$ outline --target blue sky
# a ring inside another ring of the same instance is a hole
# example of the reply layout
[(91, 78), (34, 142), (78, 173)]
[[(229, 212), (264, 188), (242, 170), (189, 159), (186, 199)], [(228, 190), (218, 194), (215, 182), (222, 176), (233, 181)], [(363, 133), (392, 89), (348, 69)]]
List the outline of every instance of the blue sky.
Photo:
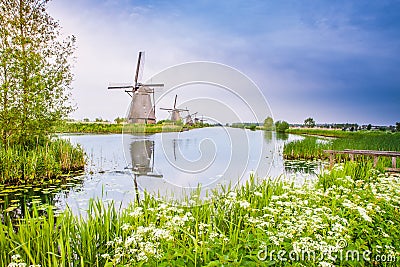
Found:
[(219, 62), (234, 67), (249, 76), (259, 87), (268, 101), (275, 118), (295, 123), (303, 122), (309, 116), (314, 117), (317, 122), (350, 122), (394, 125), (395, 121), (400, 121), (400, 22), (400, 1), (217, 1), (177, 1), (55, 0), (49, 4), (49, 13), (59, 20), (65, 34), (76, 34), (78, 46), (73, 96), (78, 108), (71, 116), (78, 119), (99, 117), (110, 119), (124, 115), (129, 104), (129, 98), (121, 92), (111, 92), (106, 90), (108, 82), (131, 81), (133, 74), (138, 50), (147, 51), (144, 77), (148, 78), (169, 66), (194, 60)]

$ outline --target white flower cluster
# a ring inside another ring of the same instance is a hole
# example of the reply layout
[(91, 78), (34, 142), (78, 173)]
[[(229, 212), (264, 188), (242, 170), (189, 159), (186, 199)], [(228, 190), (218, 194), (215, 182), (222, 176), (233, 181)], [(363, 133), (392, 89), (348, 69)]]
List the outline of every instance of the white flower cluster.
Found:
[(19, 254), (16, 254), (11, 256), (11, 261), (8, 265), (8, 267), (28, 267), (26, 266), (33, 267), (40, 267), (42, 266), (38, 264), (28, 265), (25, 263)]

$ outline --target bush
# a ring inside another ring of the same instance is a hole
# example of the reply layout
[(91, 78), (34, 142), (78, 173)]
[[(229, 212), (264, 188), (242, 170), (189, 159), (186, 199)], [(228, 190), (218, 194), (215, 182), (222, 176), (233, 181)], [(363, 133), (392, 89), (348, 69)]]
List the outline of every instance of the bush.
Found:
[(289, 124), (285, 121), (277, 121), (275, 124), (275, 128), (277, 132), (285, 132), (288, 128), (289, 130)]

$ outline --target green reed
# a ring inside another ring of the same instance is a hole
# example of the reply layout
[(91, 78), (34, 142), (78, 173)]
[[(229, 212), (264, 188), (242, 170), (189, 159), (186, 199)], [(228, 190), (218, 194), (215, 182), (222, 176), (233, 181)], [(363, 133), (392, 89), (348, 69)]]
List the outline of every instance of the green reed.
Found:
[[(208, 193), (207, 199), (201, 199), (198, 192), (180, 201), (166, 201), (145, 193), (140, 203), (134, 202), (126, 209), (115, 208), (113, 204), (105, 205), (100, 200), (90, 202), (88, 212), (83, 216), (75, 216), (67, 209), (57, 217), (49, 207), (46, 216), (40, 216), (38, 212), (32, 212), (19, 221), (7, 221), (0, 223), (0, 265), (7, 266), (11, 261), (44, 266), (252, 266), (274, 265), (287, 266), (378, 265), (375, 257), (378, 253), (395, 257), (387, 264), (396, 265), (400, 256), (400, 239), (397, 192), (400, 188), (400, 177), (384, 175), (367, 164), (350, 162), (336, 165), (332, 171), (325, 171), (318, 181), (297, 187), (291, 181), (284, 178), (275, 180), (250, 178), (245, 184), (236, 188), (223, 187)], [(347, 249), (363, 251), (367, 249), (371, 250), (371, 260), (327, 257), (324, 253), (325, 249), (330, 249), (334, 256), (339, 256), (338, 239), (346, 243), (344, 255)], [(316, 254), (312, 259), (282, 260), (270, 252), (282, 250), (291, 251), (295, 248), (307, 249)]]
[(62, 133), (95, 133), (99, 134), (104, 133), (149, 133), (172, 132), (178, 132), (187, 129), (201, 128), (208, 125), (206, 124), (184, 125), (181, 123), (171, 123), (165, 122), (158, 124), (125, 124), (103, 123), (93, 123), (71, 122), (65, 122), (61, 123), (55, 127), (55, 132)]
[[(326, 159), (330, 156), (322, 151), (327, 149), (338, 150), (350, 149), (361, 150), (377, 150), (400, 151), (400, 133), (378, 132), (363, 132), (359, 131), (359, 132), (348, 134), (348, 136), (331, 139), (324, 142), (320, 142), (318, 137), (312, 136), (305, 136), (304, 139), (295, 141), (285, 144), (283, 153), (286, 159)], [(391, 159), (381, 159), (388, 162)], [(341, 156), (341, 158), (348, 158), (348, 156)], [(323, 132), (334, 132), (326, 130)], [(363, 156), (358, 158), (364, 158)]]
[[(49, 207), (46, 217), (34, 211), (18, 221), (7, 221), (0, 223), (0, 264), (5, 267), (11, 262), (21, 262), (46, 266), (254, 266), (274, 265), (289, 266), (375, 265), (379, 263), (373, 257), (378, 254), (392, 255), (395, 259), (388, 264), (396, 265), (400, 256), (400, 239), (397, 192), (400, 188), (400, 177), (383, 175), (368, 164), (350, 162), (336, 165), (332, 171), (325, 171), (318, 181), (297, 187), (291, 181), (284, 178), (275, 180), (250, 178), (245, 184), (236, 188), (223, 187), (208, 193), (207, 199), (201, 199), (198, 192), (183, 200), (173, 202), (160, 199), (145, 193), (140, 203), (134, 202), (126, 209), (115, 208), (113, 204), (105, 205), (100, 200), (90, 202), (88, 212), (83, 216), (75, 216), (67, 209), (57, 217)], [(361, 250), (371, 249), (371, 260), (324, 257), (325, 248), (338, 255), (337, 240), (341, 240), (347, 244), (343, 249)], [(307, 249), (316, 254), (312, 259), (282, 260), (270, 253), (281, 250), (291, 251), (295, 248)]]
[(4, 184), (21, 183), (30, 183), (39, 182), (44, 179), (50, 179), (72, 171), (80, 170), (84, 168), (85, 163), (84, 150), (78, 145), (74, 146), (68, 141), (60, 139), (49, 141), (41, 145), (37, 145), (33, 147), (27, 148), (17, 145), (6, 147), (0, 145), (0, 183)]

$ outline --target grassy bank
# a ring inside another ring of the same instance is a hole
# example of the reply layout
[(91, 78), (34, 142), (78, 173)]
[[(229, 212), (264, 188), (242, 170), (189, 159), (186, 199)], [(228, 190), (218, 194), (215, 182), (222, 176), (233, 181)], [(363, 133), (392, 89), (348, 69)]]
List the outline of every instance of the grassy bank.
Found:
[(352, 136), (356, 135), (360, 133), (366, 133), (366, 131), (350, 132), (352, 131), (344, 131), (337, 129), (328, 129), (308, 128), (289, 128), (286, 132), (286, 133), (297, 134), (308, 135), (312, 135), (330, 137), (345, 137)]
[[(369, 132), (365, 131), (353, 132), (344, 132), (345, 134), (340, 133), (343, 131), (337, 131), (321, 130), (316, 131), (310, 131), (313, 133), (320, 133), (320, 135), (338, 137), (321, 142), (317, 137), (307, 136), (303, 139), (285, 144), (283, 153), (286, 159), (327, 159), (328, 155), (323, 152), (323, 150), (330, 149), (336, 150), (351, 149), (379, 150), (396, 151), (400, 151), (400, 133), (380, 132)], [(307, 134), (309, 134), (310, 130), (306, 130)]]
[(172, 132), (178, 132), (184, 130), (197, 128), (201, 128), (208, 125), (204, 124), (198, 124), (190, 126), (186, 125), (169, 123), (155, 124), (122, 124), (100, 123), (94, 123), (72, 122), (64, 122), (55, 127), (55, 131), (59, 133), (149, 133)]
[[(56, 217), (50, 209), (47, 217), (41, 217), (34, 213), (16, 223), (8, 221), (0, 225), (0, 265), (5, 266), (11, 262), (22, 262), (44, 266), (229, 266), (262, 266), (266, 265), (289, 266), (347, 266), (384, 265), (383, 256), (388, 265), (395, 266), (400, 256), (399, 202), (400, 176), (387, 176), (371, 168), (369, 164), (349, 163), (338, 165), (330, 172), (326, 172), (314, 183), (295, 188), (291, 182), (264, 180), (259, 182), (252, 179), (245, 185), (231, 192), (213, 193), (205, 203), (194, 196), (186, 201), (189, 206), (174, 205), (148, 196), (139, 204), (135, 203), (123, 211), (117, 211), (113, 206), (105, 207), (99, 202), (92, 202), (86, 219), (74, 216), (68, 210)], [(277, 255), (281, 250), (287, 253)]]
[(73, 146), (69, 141), (59, 139), (51, 141), (48, 141), (42, 145), (37, 145), (28, 149), (24, 147), (16, 145), (9, 147), (0, 146), (0, 183), (3, 184), (39, 183), (44, 180), (56, 177), (69, 172), (79, 170), (84, 168), (85, 161), (83, 149), (79, 146)]

